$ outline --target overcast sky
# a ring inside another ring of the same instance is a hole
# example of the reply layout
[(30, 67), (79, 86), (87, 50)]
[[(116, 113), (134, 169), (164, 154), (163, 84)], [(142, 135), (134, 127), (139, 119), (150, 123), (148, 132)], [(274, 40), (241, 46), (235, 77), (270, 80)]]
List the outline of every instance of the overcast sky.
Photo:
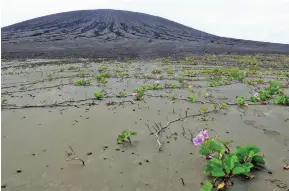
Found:
[(221, 36), (253, 40), (284, 43), (289, 44), (289, 0), (1, 0), (1, 27), (5, 26), (33, 18), (50, 14), (75, 10), (96, 9), (116, 9), (133, 11), (151, 14), (169, 19), (202, 31)]

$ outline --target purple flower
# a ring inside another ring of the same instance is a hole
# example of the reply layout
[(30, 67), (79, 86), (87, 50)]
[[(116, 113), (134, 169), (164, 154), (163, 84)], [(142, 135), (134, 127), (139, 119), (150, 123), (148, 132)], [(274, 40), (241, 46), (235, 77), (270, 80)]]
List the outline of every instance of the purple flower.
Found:
[(260, 94), (259, 96), (259, 93), (255, 93), (254, 96), (258, 98), (259, 98)]
[(206, 139), (209, 139), (208, 131), (207, 130), (203, 130), (201, 131), (200, 131), (198, 135), (194, 138), (193, 138), (192, 142), (193, 140), (194, 145), (196, 145), (196, 146), (204, 143)]
[(208, 131), (207, 130), (203, 130), (198, 134), (202, 134), (203, 135), (205, 139), (209, 139)]
[(138, 95), (138, 93), (133, 93), (132, 95), (133, 97), (137, 97)]
[(205, 137), (201, 134), (199, 134), (194, 138), (193, 139), (194, 146), (195, 144), (196, 146), (201, 144), (205, 141)]

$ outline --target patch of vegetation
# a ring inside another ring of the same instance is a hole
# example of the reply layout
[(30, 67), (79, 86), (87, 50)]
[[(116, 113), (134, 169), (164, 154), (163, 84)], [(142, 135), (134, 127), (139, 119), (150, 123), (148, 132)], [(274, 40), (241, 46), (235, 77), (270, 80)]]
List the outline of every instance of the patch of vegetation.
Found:
[(109, 67), (107, 66), (102, 65), (102, 66), (99, 67), (98, 70), (100, 73), (103, 72), (107, 71), (108, 69), (109, 71)]
[(2, 103), (7, 103), (8, 101), (8, 99), (6, 98), (1, 98), (1, 103), (4, 104)]
[(126, 140), (127, 141), (131, 144), (132, 143), (131, 140), (131, 136), (133, 136), (137, 135), (137, 133), (129, 130), (123, 130), (121, 133), (121, 135), (118, 135), (117, 139), (117, 143), (119, 144), (123, 144)]
[(85, 79), (78, 79), (80, 80), (76, 80), (74, 83), (74, 85), (81, 86), (87, 86), (91, 85), (92, 81), (93, 80)]
[(153, 69), (151, 73), (154, 74), (161, 74), (163, 72), (161, 70), (157, 69)]
[(188, 95), (187, 100), (188, 100), (192, 102), (193, 104), (196, 100), (196, 96), (197, 95), (193, 94), (189, 96)]
[(240, 106), (244, 106), (248, 107), (248, 104), (245, 103), (246, 100), (244, 96), (236, 96), (236, 103)]
[(138, 88), (134, 90), (132, 96), (133, 96), (135, 100), (143, 100), (144, 96), (144, 89), (140, 88)]
[(52, 81), (53, 79), (52, 73), (47, 73), (47, 77), (48, 81)]
[(264, 156), (258, 155), (261, 150), (257, 147), (253, 145), (237, 146), (235, 152), (231, 152), (228, 146), (233, 141), (223, 141), (218, 139), (218, 136), (214, 137), (209, 137), (207, 130), (203, 130), (193, 139), (193, 143), (197, 146), (200, 146), (199, 153), (205, 156), (208, 160), (207, 164), (204, 169), (204, 173), (208, 175), (216, 178), (214, 182), (207, 181), (201, 191), (211, 191), (217, 182), (217, 190), (222, 190), (232, 186), (232, 178), (238, 176), (244, 177), (248, 179), (254, 178), (255, 177), (249, 174), (254, 169), (258, 169), (264, 166), (265, 162)]
[(175, 71), (173, 69), (169, 68), (168, 70), (167, 68), (167, 74), (171, 75), (175, 74)]
[(78, 74), (78, 78), (79, 77), (83, 78), (89, 76), (89, 73), (81, 72), (79, 72)]
[(175, 100), (176, 99), (176, 95), (172, 94), (169, 94), (168, 96), (170, 100)]
[(111, 77), (108, 75), (110, 74), (103, 73), (96, 76), (97, 83), (98, 82), (100, 84), (106, 85), (108, 82), (107, 78)]
[(127, 97), (127, 93), (123, 91), (119, 92), (119, 97)]
[(94, 97), (98, 100), (102, 100), (104, 98), (104, 94), (102, 90), (98, 91), (97, 90), (94, 94)]
[(76, 66), (71, 66), (67, 69), (70, 70), (78, 70), (80, 68)]

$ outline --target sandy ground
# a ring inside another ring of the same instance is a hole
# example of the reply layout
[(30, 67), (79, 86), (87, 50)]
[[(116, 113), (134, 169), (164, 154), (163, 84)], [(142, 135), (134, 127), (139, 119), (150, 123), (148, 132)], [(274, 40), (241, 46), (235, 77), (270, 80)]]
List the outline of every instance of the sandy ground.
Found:
[[(266, 158), (267, 168), (255, 173), (256, 177), (253, 181), (245, 181), (241, 179), (234, 179), (234, 186), (228, 190), (276, 191), (289, 190), (289, 172), (282, 169), (282, 160), (289, 158), (289, 111), (288, 107), (271, 104), (265, 105), (249, 105), (248, 109), (241, 108), (235, 104), (235, 96), (243, 95), (249, 97), (256, 87), (235, 81), (229, 85), (214, 87), (206, 87), (206, 81), (209, 75), (200, 73), (193, 77), (186, 77), (187, 81), (195, 91), (202, 90), (201, 94), (196, 93), (196, 103), (190, 103), (184, 99), (191, 94), (189, 89), (184, 87), (175, 89), (169, 88), (158, 90), (148, 90), (143, 101), (136, 101), (130, 96), (133, 90), (145, 83), (155, 83), (156, 79), (162, 84), (168, 83), (179, 84), (174, 76), (182, 76), (182, 69), (200, 71), (204, 68), (226, 67), (231, 66), (233, 62), (211, 61), (196, 60), (194, 64), (182, 62), (136, 61), (129, 63), (112, 61), (108, 62), (93, 62), (89, 60), (81, 60), (70, 62), (66, 60), (27, 60), (22, 62), (14, 61), (2, 63), (2, 96), (8, 99), (7, 103), (2, 104), (2, 181), (3, 190), (25, 190), (29, 191), (50, 190), (68, 190), (72, 191), (81, 190), (117, 191), (140, 190), (179, 190), (200, 190), (201, 184), (208, 178), (202, 173), (206, 160), (198, 154), (198, 148), (185, 138), (190, 136), (187, 129), (195, 133), (207, 127), (211, 136), (217, 135), (226, 140), (233, 140), (232, 149), (237, 145), (254, 144), (260, 147)], [(212, 101), (231, 104), (228, 109), (210, 113), (206, 116), (189, 117), (171, 124), (162, 136), (163, 149), (159, 153), (155, 135), (151, 135), (146, 123), (151, 127), (158, 123), (163, 125), (182, 116), (200, 113), (199, 108), (204, 105), (211, 110)], [(138, 135), (132, 138), (132, 145), (118, 145), (115, 138), (124, 128), (136, 131)], [(98, 84), (94, 77), (102, 66), (107, 66), (105, 73), (112, 74), (106, 86)], [(88, 78), (92, 79), (92, 86), (76, 86), (71, 84), (71, 80), (82, 79), (77, 76), (82, 71), (89, 74)], [(66, 161), (65, 152), (70, 145), (83, 160), (87, 164), (83, 167), (79, 161)], [(269, 74), (268, 69), (273, 62), (269, 59), (261, 64), (265, 69), (259, 71), (266, 82), (277, 77), (273, 72)], [(94, 99), (93, 93), (103, 88), (107, 94), (103, 100), (99, 101)], [(289, 71), (282, 64), (275, 67), (272, 71)], [(120, 91), (126, 91), (129, 96), (122, 98), (116, 97)], [(156, 68), (160, 69), (162, 74), (152, 74), (151, 71)], [(168, 97), (169, 93), (176, 95), (176, 100), (171, 101)], [(176, 74), (166, 74), (168, 68), (174, 70)], [(284, 85), (288, 83), (284, 77), (278, 80)], [(203, 97), (206, 92), (210, 94), (209, 98)], [(289, 86), (284, 86), (287, 93)], [(77, 66), (73, 70), (70, 66)], [(183, 136), (183, 127), (186, 131)]]

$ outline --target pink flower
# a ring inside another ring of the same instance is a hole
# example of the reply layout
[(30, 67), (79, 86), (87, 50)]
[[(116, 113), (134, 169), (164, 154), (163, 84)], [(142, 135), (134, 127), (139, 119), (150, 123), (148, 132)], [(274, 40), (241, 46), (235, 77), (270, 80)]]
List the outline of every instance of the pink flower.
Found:
[(133, 93), (132, 95), (133, 97), (137, 97), (138, 95), (138, 93)]
[(205, 139), (209, 139), (208, 131), (207, 130), (203, 130), (198, 134), (202, 134), (203, 135)]
[(201, 131), (200, 131), (198, 135), (194, 138), (193, 138), (192, 142), (193, 140), (194, 145), (196, 145), (196, 146), (204, 143), (206, 139), (209, 139), (208, 131), (207, 130), (203, 130)]
[(194, 138), (193, 139), (194, 146), (195, 144), (196, 146), (201, 144), (204, 143), (205, 139), (203, 135), (201, 134), (198, 135)]
[(259, 93), (255, 93), (254, 96), (258, 98), (259, 98), (260, 94), (259, 96)]

